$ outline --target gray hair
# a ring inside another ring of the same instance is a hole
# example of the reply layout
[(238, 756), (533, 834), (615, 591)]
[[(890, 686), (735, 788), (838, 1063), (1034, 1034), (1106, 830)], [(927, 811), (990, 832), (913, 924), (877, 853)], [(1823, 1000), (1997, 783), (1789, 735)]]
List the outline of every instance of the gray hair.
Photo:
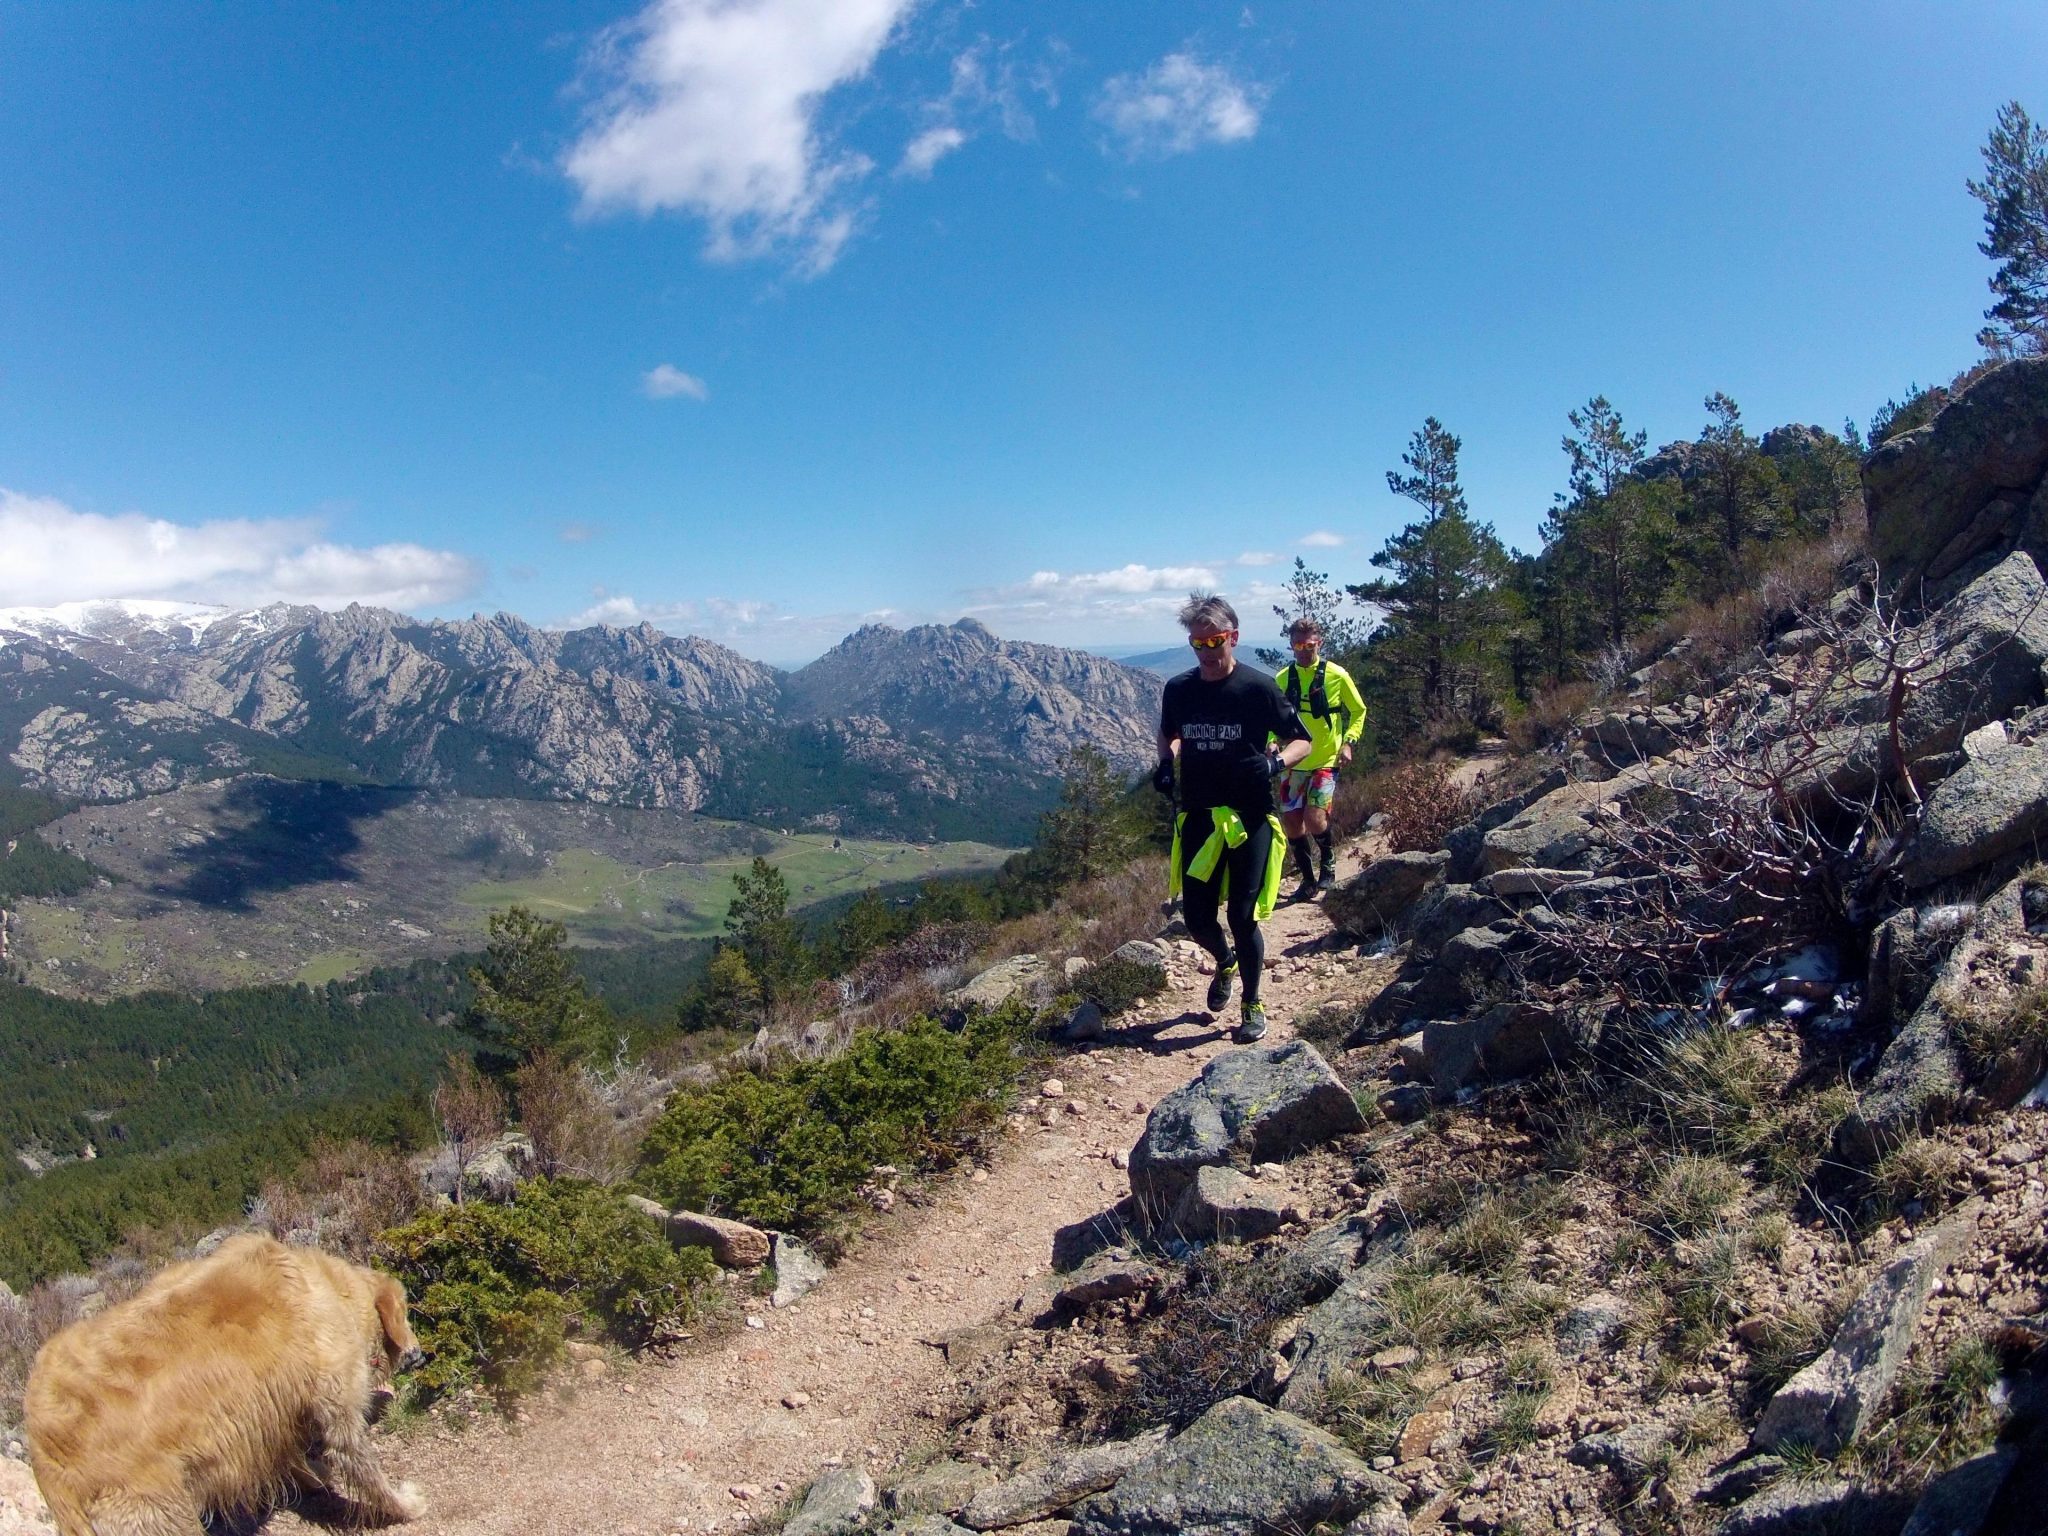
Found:
[(1178, 622), (1189, 632), (1202, 627), (1235, 630), (1239, 627), (1238, 616), (1230, 604), (1220, 595), (1197, 590), (1190, 593), (1187, 603), (1178, 611)]

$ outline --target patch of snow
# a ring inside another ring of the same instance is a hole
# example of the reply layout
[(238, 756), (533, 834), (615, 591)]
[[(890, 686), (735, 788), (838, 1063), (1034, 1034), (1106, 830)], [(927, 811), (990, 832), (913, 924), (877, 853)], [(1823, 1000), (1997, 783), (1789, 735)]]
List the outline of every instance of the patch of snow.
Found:
[(245, 617), (223, 606), (158, 599), (127, 599), (84, 600), (45, 607), (0, 608), (0, 631), (13, 630), (59, 645), (70, 637), (116, 638), (122, 629), (138, 627), (167, 635), (183, 628), (195, 644), (210, 626), (228, 617)]

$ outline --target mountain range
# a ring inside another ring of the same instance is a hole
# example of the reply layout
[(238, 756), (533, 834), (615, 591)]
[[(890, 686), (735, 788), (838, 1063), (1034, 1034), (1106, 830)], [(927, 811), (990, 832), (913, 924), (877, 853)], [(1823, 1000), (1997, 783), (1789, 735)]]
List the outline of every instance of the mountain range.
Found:
[(247, 612), (138, 601), (0, 610), (0, 778), (76, 800), (114, 801), (244, 772), (409, 785), (458, 794), (575, 800), (688, 810), (774, 824), (906, 836), (995, 840), (1027, 831), (1067, 748), (1086, 743), (1133, 772), (1149, 759), (1159, 694), (1156, 675), (1077, 650), (1001, 640), (975, 620), (901, 630), (870, 624), (806, 667), (783, 672), (696, 636), (674, 637), (646, 625), (546, 631), (510, 614), (432, 621), (356, 604), (338, 612), (280, 604)]

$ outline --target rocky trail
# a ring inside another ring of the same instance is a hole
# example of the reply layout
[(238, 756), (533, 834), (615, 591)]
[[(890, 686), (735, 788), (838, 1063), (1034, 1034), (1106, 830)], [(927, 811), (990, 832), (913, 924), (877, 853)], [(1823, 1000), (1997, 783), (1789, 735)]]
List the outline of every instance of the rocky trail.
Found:
[[(929, 1204), (901, 1207), (872, 1225), (816, 1291), (782, 1311), (749, 1297), (742, 1316), (682, 1345), (670, 1358), (580, 1364), (575, 1391), (525, 1408), (516, 1418), (455, 1429), (430, 1422), (384, 1437), (387, 1465), (422, 1488), (430, 1513), (407, 1529), (437, 1536), (546, 1536), (556, 1533), (659, 1533), (737, 1528), (772, 1512), (831, 1466), (864, 1463), (879, 1472), (938, 1436), (934, 1415), (953, 1376), (946, 1341), (972, 1337), (977, 1355), (1005, 1347), (999, 1330), (1029, 1331), (1033, 1285), (1048, 1273), (1057, 1233), (1113, 1207), (1129, 1190), (1121, 1164), (1155, 1103), (1227, 1049), (1236, 1007), (1217, 1020), (1201, 1009), (1207, 977), (1181, 945), (1168, 991), (1135, 1008), (1107, 1038), (1056, 1063), (1058, 1094), (1022, 1104), (988, 1166), (963, 1165), (925, 1189)], [(1294, 1016), (1331, 996), (1355, 996), (1364, 973), (1354, 951), (1326, 952), (1329, 925), (1315, 904), (1281, 906), (1267, 925), (1269, 1043), (1287, 1040)], [(312, 1529), (291, 1515), (279, 1515), (269, 1530)]]

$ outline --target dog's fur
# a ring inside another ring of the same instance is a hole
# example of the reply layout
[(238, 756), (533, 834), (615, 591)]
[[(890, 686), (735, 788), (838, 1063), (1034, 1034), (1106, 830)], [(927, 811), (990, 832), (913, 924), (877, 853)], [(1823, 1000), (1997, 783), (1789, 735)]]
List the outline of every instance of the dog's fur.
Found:
[(360, 1520), (379, 1524), (415, 1519), (425, 1507), (413, 1489), (388, 1482), (369, 1442), (368, 1420), (378, 1361), (388, 1368), (417, 1353), (402, 1286), (392, 1278), (308, 1248), (290, 1247), (262, 1235), (227, 1240), (212, 1256), (167, 1269), (136, 1296), (51, 1337), (37, 1355), (23, 1401), (31, 1464), (62, 1536), (200, 1536), (204, 1515), (257, 1511), (296, 1493), (325, 1489), (353, 1504)]

